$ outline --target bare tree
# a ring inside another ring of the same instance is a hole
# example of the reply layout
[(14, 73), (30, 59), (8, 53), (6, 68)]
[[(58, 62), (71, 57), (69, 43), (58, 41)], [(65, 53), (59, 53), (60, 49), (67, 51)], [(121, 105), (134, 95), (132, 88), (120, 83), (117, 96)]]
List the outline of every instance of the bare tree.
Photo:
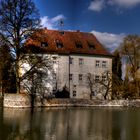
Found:
[(0, 3), (0, 36), (6, 43), (9, 46), (12, 53), (12, 55), (14, 59), (14, 65), (16, 77), (16, 85), (17, 93), (20, 93), (20, 81), (19, 66), (19, 62), (22, 58), (21, 51), (22, 53), (22, 49), (24, 46), (23, 44), (25, 41), (34, 30), (39, 27), (39, 23), (40, 23), (38, 11), (35, 6), (35, 5), (32, 0), (1, 0)]
[(134, 83), (135, 83), (135, 87), (137, 96), (138, 97), (140, 96), (140, 92), (139, 83), (140, 82), (137, 78), (137, 72), (139, 71), (140, 63), (140, 37), (137, 35), (129, 35), (124, 39), (123, 44), (122, 42), (120, 49), (121, 47), (122, 57), (125, 57), (127, 64), (126, 63), (127, 69), (127, 74), (130, 76), (128, 77), (129, 83), (130, 81)]
[(102, 77), (99, 81), (98, 83), (101, 85), (101, 92), (103, 92), (104, 99), (106, 100), (108, 95), (108, 98), (110, 98), (112, 93), (112, 73), (109, 71), (105, 71), (102, 75)]
[(107, 71), (103, 72), (105, 73), (100, 74), (100, 76), (98, 80), (95, 78), (95, 75), (93, 75), (90, 73), (88, 73), (87, 77), (87, 81), (90, 91), (90, 99), (92, 99), (92, 96), (95, 95), (95, 96), (100, 93), (101, 93), (105, 100), (108, 98), (109, 98), (109, 95), (111, 98), (112, 90), (112, 76), (111, 72)]
[(95, 92), (94, 89), (95, 91), (95, 87), (96, 83), (95, 80), (94, 75), (93, 75), (90, 73), (88, 73), (87, 76), (87, 83), (90, 90), (90, 99), (92, 99), (92, 97)]
[(52, 93), (54, 78), (53, 80), (54, 73), (55, 75), (53, 64), (53, 57), (52, 55), (42, 54), (36, 54), (31, 53), (24, 55), (24, 59), (21, 60), (23, 61), (20, 61), (19, 65), (21, 69), (20, 77), (21, 83), (21, 92), (23, 92), (28, 93), (31, 97), (31, 101), (33, 107), (34, 101), (34, 99), (38, 96), (42, 103), (43, 101), (43, 99), (49, 97)]

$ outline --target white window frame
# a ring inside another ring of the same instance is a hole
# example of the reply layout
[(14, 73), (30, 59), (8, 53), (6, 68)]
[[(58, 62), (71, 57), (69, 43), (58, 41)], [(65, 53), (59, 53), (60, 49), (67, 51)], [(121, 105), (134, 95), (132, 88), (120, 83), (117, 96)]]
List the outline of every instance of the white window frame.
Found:
[(96, 68), (99, 68), (100, 66), (100, 60), (96, 60), (95, 65)]
[(73, 74), (69, 74), (69, 80), (72, 81), (73, 79)]
[(102, 80), (104, 83), (107, 79), (108, 78), (104, 75), (102, 75)]
[(99, 75), (95, 75), (95, 82), (99, 82), (100, 80), (100, 76)]
[(79, 74), (79, 81), (82, 81), (83, 79), (83, 74)]
[(76, 92), (77, 94), (76, 90), (73, 90), (73, 97), (76, 97)]
[(70, 57), (69, 60), (69, 64), (74, 64), (74, 58)]
[(79, 58), (79, 64), (80, 66), (84, 64), (84, 59), (83, 58)]
[(102, 68), (107, 68), (107, 61), (102, 61)]

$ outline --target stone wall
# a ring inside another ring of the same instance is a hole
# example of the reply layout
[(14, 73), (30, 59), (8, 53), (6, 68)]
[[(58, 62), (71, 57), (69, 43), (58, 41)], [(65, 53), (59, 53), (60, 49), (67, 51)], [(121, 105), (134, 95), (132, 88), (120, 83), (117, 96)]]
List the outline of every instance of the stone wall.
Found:
[(139, 99), (135, 100), (100, 100), (92, 99), (94, 100), (84, 99), (53, 99), (45, 102), (44, 103), (42, 106), (47, 107), (140, 107), (140, 101)]
[[(127, 107), (140, 107), (140, 102), (139, 98), (138, 100), (99, 100), (93, 99), (95, 100), (83, 99), (50, 99), (48, 100), (44, 99), (42, 103), (40, 100), (41, 99), (36, 99), (35, 102), (35, 107), (68, 107), (94, 107), (99, 106), (103, 107), (105, 106), (109, 107), (109, 106)], [(29, 96), (25, 94), (5, 94), (4, 96), (3, 105), (4, 107), (8, 107), (21, 108), (31, 107), (31, 103), (30, 96)]]
[(30, 97), (28, 95), (24, 94), (4, 94), (3, 106), (6, 107), (16, 107), (14, 108), (19, 107), (30, 107), (31, 106)]

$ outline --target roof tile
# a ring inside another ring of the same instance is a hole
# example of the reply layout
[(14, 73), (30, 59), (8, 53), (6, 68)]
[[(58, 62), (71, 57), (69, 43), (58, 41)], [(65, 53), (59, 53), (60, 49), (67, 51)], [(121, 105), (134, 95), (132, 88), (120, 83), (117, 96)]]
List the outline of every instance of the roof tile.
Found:
[[(57, 30), (39, 29), (34, 33), (26, 43), (26, 47), (31, 48), (29, 49), (36, 53), (50, 53), (67, 54), (72, 53), (79, 54), (98, 55), (103, 55), (112, 56), (103, 46), (96, 38), (92, 33), (79, 32), (75, 31), (63, 31), (63, 35), (62, 32), (62, 31)], [(57, 40), (64, 44), (62, 48), (58, 48), (56, 43), (57, 41)], [(41, 47), (41, 43), (47, 42), (49, 46), (45, 47)], [(76, 47), (76, 44), (79, 44), (83, 46), (81, 47)], [(94, 48), (92, 48), (88, 45), (90, 44), (94, 46)]]

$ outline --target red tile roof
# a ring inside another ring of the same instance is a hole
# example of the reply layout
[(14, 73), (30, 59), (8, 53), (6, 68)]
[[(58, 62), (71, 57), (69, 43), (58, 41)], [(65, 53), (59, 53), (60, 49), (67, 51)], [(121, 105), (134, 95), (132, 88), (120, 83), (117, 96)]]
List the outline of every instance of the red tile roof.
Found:
[[(103, 46), (96, 38), (92, 33), (88, 33), (77, 31), (64, 31), (52, 30), (44, 29), (40, 29), (34, 33), (26, 43), (26, 47), (30, 48), (33, 52), (40, 53), (45, 53), (70, 54), (82, 54), (95, 55), (99, 55), (112, 56)], [(57, 47), (57, 42), (63, 45), (62, 49)], [(46, 43), (47, 46), (45, 47), (41, 46), (42, 43)], [(92, 48), (93, 47), (95, 48)]]

